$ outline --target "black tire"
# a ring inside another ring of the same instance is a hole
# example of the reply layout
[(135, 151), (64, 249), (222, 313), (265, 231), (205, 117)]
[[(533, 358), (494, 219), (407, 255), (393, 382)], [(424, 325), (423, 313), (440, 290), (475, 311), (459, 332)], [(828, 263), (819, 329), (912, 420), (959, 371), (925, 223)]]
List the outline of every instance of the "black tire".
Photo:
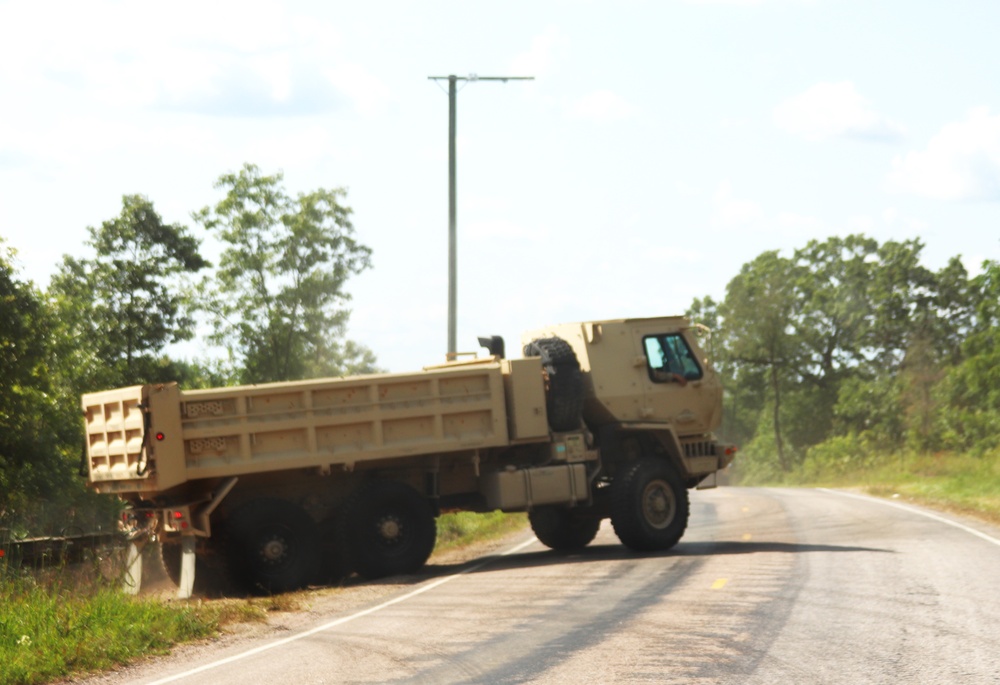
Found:
[(636, 551), (664, 551), (676, 545), (683, 535), (687, 525), (689, 514), (688, 492), (676, 471), (665, 459), (643, 458), (628, 466), (615, 479), (612, 484), (611, 521), (617, 536), (624, 545)]
[(526, 357), (540, 357), (546, 379), (546, 406), (549, 425), (554, 432), (571, 431), (580, 427), (584, 399), (583, 380), (579, 362), (571, 346), (561, 338), (544, 338), (535, 340), (524, 346), (523, 353)]
[(320, 537), (317, 525), (301, 508), (285, 500), (264, 498), (251, 501), (243, 505), (232, 514), (227, 525), (227, 550), (230, 570), (234, 579), (242, 589), (255, 594), (274, 594), (299, 589), (314, 581), (318, 576), (320, 557)]
[[(214, 534), (210, 541), (199, 550), (195, 559), (195, 578), (193, 590), (194, 594), (207, 597), (216, 597), (224, 595), (233, 588), (225, 568), (225, 561), (216, 554), (214, 542), (219, 539)], [(176, 585), (180, 587), (182, 547), (180, 540), (160, 543), (160, 557), (164, 571), (169, 579)]]
[(571, 551), (583, 549), (594, 539), (600, 527), (601, 519), (594, 516), (582, 514), (575, 510), (557, 506), (540, 506), (529, 511), (528, 517), (533, 531), (540, 542), (552, 549), (562, 551)]
[(415, 572), (424, 565), (432, 552), (436, 541), (436, 523), (432, 509), (426, 499), (408, 485), (393, 481), (374, 481), (361, 486), (353, 493), (345, 504), (338, 526), (338, 541), (351, 569), (366, 579), (376, 579), (388, 576)]

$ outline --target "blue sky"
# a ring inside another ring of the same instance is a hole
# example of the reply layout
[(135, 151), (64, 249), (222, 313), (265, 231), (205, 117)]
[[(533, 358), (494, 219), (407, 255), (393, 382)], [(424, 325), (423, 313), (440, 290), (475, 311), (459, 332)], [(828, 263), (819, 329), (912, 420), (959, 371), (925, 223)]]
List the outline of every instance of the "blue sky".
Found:
[(501, 333), (514, 350), (521, 331), (565, 321), (681, 313), (698, 295), (720, 298), (741, 265), (767, 249), (788, 253), (812, 240), (861, 232), (880, 240), (920, 238), (926, 265), (936, 269), (957, 254), (973, 272), (984, 259), (1000, 259), (1000, 53), (996, 43), (1000, 3), (983, 1), (722, 0), (474, 2), (234, 2), (149, 4), (94, 1), (0, 4), (0, 235), (17, 251), (23, 276), (44, 286), (63, 253), (81, 254), (87, 227), (116, 216), (123, 193), (146, 194), (167, 221), (186, 223), (202, 238), (210, 258), (217, 250), (189, 213), (218, 199), (214, 179), (251, 161), (267, 173), (282, 170), (289, 192), (344, 185), (359, 239), (374, 249), (374, 268), (353, 279), (350, 336), (374, 349), (383, 367), (400, 372), (442, 360), (447, 341), (447, 95), (428, 75), (534, 75), (535, 82), (469, 83), (458, 95), (459, 349), (473, 351), (476, 335)]

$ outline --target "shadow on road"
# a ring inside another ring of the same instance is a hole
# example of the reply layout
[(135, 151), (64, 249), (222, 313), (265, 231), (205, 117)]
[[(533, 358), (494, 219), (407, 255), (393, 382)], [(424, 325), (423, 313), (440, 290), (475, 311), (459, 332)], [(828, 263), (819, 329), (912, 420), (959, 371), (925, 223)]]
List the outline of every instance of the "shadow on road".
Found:
[(711, 541), (707, 542), (682, 542), (672, 549), (664, 552), (638, 553), (617, 544), (593, 545), (572, 553), (549, 550), (494, 557), (486, 563), (487, 557), (469, 562), (452, 564), (428, 564), (414, 580), (418, 582), (427, 578), (462, 572), (476, 573), (518, 568), (525, 569), (544, 566), (655, 558), (683, 559), (687, 558), (739, 554), (778, 553), (798, 554), (824, 552), (866, 552), (893, 553), (894, 550), (855, 546), (754, 541)]
[(705, 556), (777, 552), (782, 553), (844, 552), (863, 552), (896, 553), (892, 550), (876, 548), (841, 545), (789, 543), (783, 542), (722, 541), (700, 542), (680, 543), (673, 552), (685, 556)]

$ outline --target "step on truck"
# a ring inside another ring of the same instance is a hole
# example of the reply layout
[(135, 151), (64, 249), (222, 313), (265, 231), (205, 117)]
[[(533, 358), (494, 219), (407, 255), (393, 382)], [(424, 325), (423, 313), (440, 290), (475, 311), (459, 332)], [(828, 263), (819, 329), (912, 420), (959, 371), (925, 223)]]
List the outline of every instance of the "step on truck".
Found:
[(139, 584), (143, 544), (158, 541), (164, 567), (184, 597), (230, 588), (249, 593), (276, 593), (356, 574), (368, 579), (415, 572), (427, 561), (436, 541), (436, 516), (447, 510), (526, 512), (537, 539), (555, 550), (578, 550), (592, 541), (606, 517), (623, 545), (640, 552), (667, 550), (681, 539), (689, 517), (689, 488), (715, 487), (717, 473), (734, 459), (735, 446), (718, 443), (712, 432), (721, 422), (722, 386), (689, 321), (680, 316), (560, 324), (523, 335), (523, 358), (507, 359), (499, 336), (479, 339), (489, 356), (466, 355), (421, 371), (183, 391), (176, 383), (151, 384), (86, 394), (82, 399), (86, 429), (85, 472), (92, 489), (122, 498), (128, 504), (123, 521), (131, 536), (132, 586)]

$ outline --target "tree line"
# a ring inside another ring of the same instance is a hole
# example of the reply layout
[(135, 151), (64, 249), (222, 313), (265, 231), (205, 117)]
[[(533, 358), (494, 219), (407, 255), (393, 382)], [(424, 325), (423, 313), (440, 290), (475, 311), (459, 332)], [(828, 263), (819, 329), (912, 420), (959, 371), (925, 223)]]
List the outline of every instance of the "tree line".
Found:
[(687, 314), (714, 329), (711, 344), (726, 386), (723, 434), (743, 447), (739, 471), (754, 480), (774, 480), (803, 468), (849, 471), (887, 454), (953, 451), (983, 455), (1000, 449), (1000, 262), (986, 261), (977, 275), (971, 277), (957, 256), (936, 272), (920, 264), (923, 245), (918, 239), (880, 243), (861, 234), (810, 242), (789, 256), (768, 250), (745, 265), (729, 283), (721, 303), (707, 297), (694, 300)]
[[(215, 186), (222, 196), (217, 203), (192, 213), (193, 220), (223, 246), (215, 265), (201, 255), (202, 241), (185, 225), (164, 223), (150, 199), (140, 195), (124, 195), (120, 214), (88, 230), (84, 256), (65, 255), (45, 290), (19, 277), (14, 251), (0, 240), (0, 529), (21, 526), (50, 533), (73, 524), (73, 511), (93, 512), (98, 503), (87, 496), (75, 474), (84, 435), (78, 399), (83, 392), (154, 382), (178, 381), (186, 387), (204, 387), (366, 373), (378, 370), (372, 350), (345, 338), (350, 296), (345, 287), (349, 278), (370, 267), (371, 250), (356, 239), (344, 188), (321, 189), (292, 196), (284, 189), (282, 174), (264, 175), (256, 165), (246, 164), (238, 172), (221, 174)], [(222, 351), (222, 355), (186, 360), (169, 356), (167, 346), (198, 337)]]

